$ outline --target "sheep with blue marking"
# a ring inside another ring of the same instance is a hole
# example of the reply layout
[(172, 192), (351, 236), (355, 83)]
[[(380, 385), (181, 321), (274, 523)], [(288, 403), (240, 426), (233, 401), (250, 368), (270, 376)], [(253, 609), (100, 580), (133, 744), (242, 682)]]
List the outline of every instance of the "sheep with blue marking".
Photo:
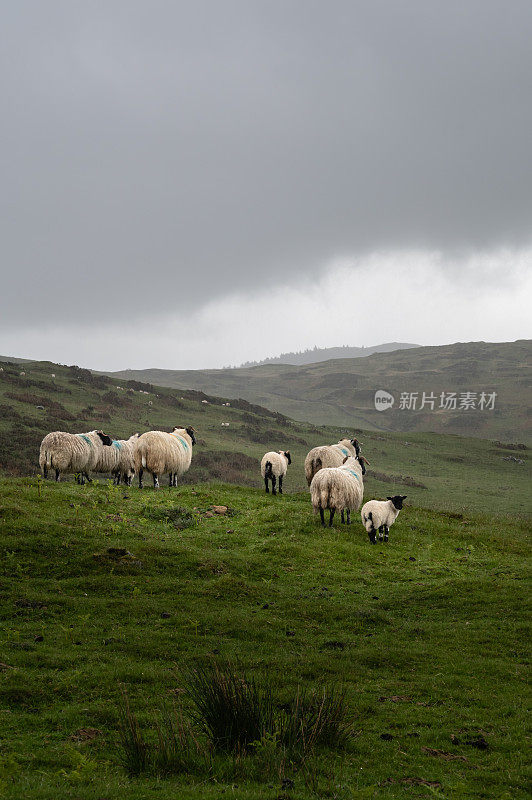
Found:
[(289, 451), (270, 451), (264, 455), (261, 461), (261, 474), (264, 480), (265, 486), (265, 491), (269, 493), (269, 480), (272, 485), (272, 494), (276, 495), (276, 480), (278, 480), (279, 494), (282, 494), (283, 480), (286, 474), (288, 465), (291, 465), (291, 456)]
[(386, 501), (372, 500), (364, 504), (361, 511), (361, 516), (362, 522), (368, 534), (371, 543), (376, 545), (377, 535), (377, 530), (379, 535), (379, 541), (388, 542), (389, 536), (389, 529), (396, 519), (400, 511), (403, 507), (403, 502), (407, 496), (395, 495), (397, 496), (388, 496)]
[(130, 486), (135, 472), (135, 451), (139, 434), (135, 433), (126, 440), (113, 440), (111, 446), (103, 449), (94, 468), (95, 473), (111, 473), (117, 486), (122, 479), (125, 485)]
[(40, 446), (39, 463), (43, 477), (47, 478), (49, 469), (55, 470), (55, 480), (59, 482), (61, 474), (77, 474), (82, 485), (87, 478), (90, 482), (90, 472), (93, 471), (104, 449), (109, 449), (113, 440), (99, 429), (85, 433), (73, 434), (61, 431), (51, 432), (44, 437)]
[(322, 468), (335, 467), (340, 467), (346, 457), (357, 457), (360, 453), (360, 444), (356, 438), (351, 439), (342, 439), (338, 443), (327, 446), (319, 446), (310, 450), (305, 459), (304, 466), (307, 483), (310, 487), (314, 475)]
[(325, 527), (325, 510), (329, 510), (329, 527), (332, 527), (334, 515), (337, 511), (341, 513), (341, 522), (344, 523), (344, 512), (346, 516), (348, 525), (351, 521), (350, 516), (351, 510), (358, 510), (363, 500), (363, 477), (366, 472), (365, 464), (369, 462), (361, 455), (345, 457), (342, 465), (337, 467), (326, 467), (319, 470), (314, 476), (311, 482), (310, 491), (314, 513), (320, 513), (321, 523)]
[(166, 473), (169, 475), (169, 486), (176, 486), (178, 477), (184, 474), (190, 466), (192, 455), (192, 448), (196, 441), (194, 429), (190, 426), (186, 428), (175, 427), (171, 433), (160, 431), (150, 431), (143, 434), (138, 438), (135, 450), (135, 467), (139, 480), (139, 488), (143, 489), (143, 474), (145, 470), (149, 471), (153, 477), (154, 488), (159, 489), (159, 476)]

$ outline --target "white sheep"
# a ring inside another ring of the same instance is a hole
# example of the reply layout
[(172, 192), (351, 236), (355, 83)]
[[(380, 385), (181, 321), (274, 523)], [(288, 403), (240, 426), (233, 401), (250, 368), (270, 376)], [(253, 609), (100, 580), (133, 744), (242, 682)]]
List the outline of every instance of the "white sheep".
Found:
[(143, 488), (143, 471), (147, 470), (152, 473), (154, 486), (155, 489), (159, 488), (159, 475), (169, 473), (169, 486), (177, 486), (177, 478), (187, 471), (190, 465), (192, 456), (192, 447), (196, 442), (194, 429), (190, 426), (186, 428), (175, 427), (171, 433), (160, 431), (149, 431), (139, 437), (135, 451), (135, 468), (139, 478), (139, 488)]
[(264, 455), (261, 461), (261, 474), (264, 480), (265, 486), (265, 491), (269, 493), (269, 486), (268, 482), (270, 479), (272, 486), (272, 494), (276, 495), (276, 479), (278, 479), (279, 485), (279, 494), (282, 494), (283, 479), (286, 474), (288, 465), (291, 465), (291, 456), (289, 451), (270, 451)]
[(387, 542), (389, 537), (389, 529), (396, 519), (400, 511), (403, 507), (403, 502), (407, 496), (396, 495), (392, 497), (388, 496), (386, 501), (371, 500), (364, 504), (361, 511), (361, 516), (362, 522), (368, 534), (371, 543), (375, 545), (377, 530), (379, 533), (379, 540)]
[(118, 485), (122, 479), (125, 485), (130, 486), (133, 477), (135, 473), (135, 451), (139, 434), (135, 433), (127, 440), (113, 440), (111, 446), (102, 449), (97, 462), (93, 469), (95, 472), (104, 473), (110, 473), (113, 475), (115, 484)]
[(356, 438), (351, 439), (342, 439), (338, 443), (327, 446), (319, 446), (310, 450), (305, 459), (304, 465), (307, 484), (310, 485), (315, 474), (322, 468), (335, 467), (341, 466), (345, 458), (352, 456), (357, 457), (360, 453), (360, 444)]
[(324, 510), (330, 509), (329, 526), (332, 527), (335, 511), (341, 511), (341, 522), (344, 523), (344, 511), (347, 512), (347, 524), (350, 524), (350, 511), (359, 509), (363, 498), (363, 476), (366, 472), (365, 465), (368, 461), (362, 456), (351, 456), (344, 459), (344, 463), (338, 467), (321, 468), (315, 475), (311, 482), (310, 491), (314, 513), (320, 512), (321, 525), (325, 526)]
[(75, 434), (59, 431), (49, 433), (43, 439), (40, 447), (39, 464), (44, 478), (48, 477), (48, 469), (55, 469), (55, 480), (59, 482), (61, 473), (77, 473), (81, 484), (90, 479), (89, 473), (93, 470), (104, 447), (112, 445), (112, 439), (100, 430), (95, 430), (86, 433)]

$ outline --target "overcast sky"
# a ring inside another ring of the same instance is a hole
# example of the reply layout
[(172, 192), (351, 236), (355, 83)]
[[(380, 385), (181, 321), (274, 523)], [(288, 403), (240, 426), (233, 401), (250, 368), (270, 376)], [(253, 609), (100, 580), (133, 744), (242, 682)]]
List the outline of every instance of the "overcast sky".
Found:
[(529, 337), (532, 290), (532, 5), (529, 0), (440, 0), (367, 0), (187, 0), (3, 1), (0, 56), (1, 169), (0, 354), (47, 359), (103, 369), (155, 366), (173, 368), (215, 367), (311, 346), (366, 345), (394, 340), (433, 344), (479, 339), (497, 341)]

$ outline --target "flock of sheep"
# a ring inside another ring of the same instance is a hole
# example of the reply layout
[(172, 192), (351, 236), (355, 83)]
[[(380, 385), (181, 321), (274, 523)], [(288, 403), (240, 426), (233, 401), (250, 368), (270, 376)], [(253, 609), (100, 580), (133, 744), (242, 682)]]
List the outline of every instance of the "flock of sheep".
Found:
[[(62, 474), (75, 474), (82, 485), (94, 473), (112, 474), (117, 485), (122, 481), (130, 487), (134, 474), (138, 474), (139, 488), (143, 489), (143, 475), (145, 470), (152, 474), (154, 488), (159, 488), (159, 476), (169, 475), (169, 486), (176, 486), (178, 478), (190, 468), (193, 446), (196, 442), (194, 429), (190, 426), (185, 428), (175, 427), (172, 432), (150, 431), (140, 435), (136, 433), (126, 440), (115, 440), (100, 430), (77, 434), (58, 431), (50, 433), (41, 442), (39, 462), (44, 479), (52, 469), (58, 482)], [(314, 512), (320, 514), (321, 522), (325, 526), (325, 511), (329, 510), (329, 526), (332, 526), (335, 513), (340, 512), (342, 523), (351, 524), (350, 512), (359, 510), (363, 499), (363, 480), (368, 462), (360, 452), (360, 444), (357, 439), (342, 439), (336, 444), (312, 448), (305, 458), (305, 472)], [(362, 522), (372, 543), (376, 544), (378, 532), (379, 540), (388, 541), (389, 529), (398, 516), (406, 496), (395, 495), (384, 501), (372, 500), (364, 504), (361, 511)], [(291, 458), (289, 451), (269, 451), (261, 459), (261, 472), (267, 493), (271, 482), (272, 494), (282, 493), (283, 483)]]
[[(329, 526), (332, 527), (335, 512), (341, 513), (341, 523), (351, 524), (350, 514), (352, 510), (358, 511), (362, 503), (364, 490), (363, 477), (366, 473), (365, 465), (370, 463), (360, 454), (360, 443), (355, 439), (341, 439), (337, 444), (316, 447), (310, 450), (305, 459), (305, 475), (309, 486), (314, 513), (319, 512), (322, 526), (325, 526), (325, 511), (329, 510)], [(363, 505), (361, 512), (362, 521), (372, 544), (376, 544), (378, 531), (379, 541), (388, 541), (390, 527), (396, 519), (407, 495), (388, 496), (386, 501), (371, 500)], [(264, 480), (266, 492), (269, 492), (269, 481), (272, 485), (272, 493), (276, 495), (276, 480), (279, 485), (279, 493), (282, 493), (282, 484), (291, 460), (289, 451), (272, 452), (265, 453), (261, 462), (261, 473)]]

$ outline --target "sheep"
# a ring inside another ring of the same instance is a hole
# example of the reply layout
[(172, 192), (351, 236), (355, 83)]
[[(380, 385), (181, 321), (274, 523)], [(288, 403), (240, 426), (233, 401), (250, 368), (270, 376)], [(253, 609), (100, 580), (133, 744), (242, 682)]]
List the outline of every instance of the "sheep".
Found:
[(379, 535), (379, 541), (388, 542), (389, 527), (395, 522), (400, 510), (403, 508), (403, 502), (407, 496), (396, 495), (392, 497), (388, 496), (386, 501), (371, 500), (364, 504), (361, 511), (361, 516), (362, 522), (368, 534), (371, 543), (376, 545), (376, 534), (378, 529)]
[(351, 456), (359, 457), (360, 451), (360, 444), (356, 438), (351, 439), (342, 439), (336, 444), (325, 446), (319, 446), (310, 450), (305, 459), (304, 465), (307, 484), (310, 486), (314, 476), (320, 469), (330, 467), (337, 467), (341, 466), (345, 458)]
[(289, 451), (270, 451), (264, 455), (261, 461), (261, 472), (265, 485), (265, 490), (268, 494), (269, 490), (268, 480), (272, 482), (272, 494), (276, 495), (276, 478), (278, 478), (279, 484), (279, 494), (282, 494), (282, 489), (283, 479), (286, 474), (288, 465), (291, 465), (291, 456)]
[(139, 433), (135, 433), (127, 440), (113, 440), (110, 447), (102, 449), (97, 462), (93, 469), (95, 472), (106, 473), (111, 473), (114, 477), (115, 484), (119, 485), (121, 478), (126, 486), (130, 486), (133, 477), (135, 473), (135, 454), (136, 444), (139, 437)]
[(319, 510), (322, 526), (325, 526), (324, 509), (330, 509), (329, 527), (332, 527), (335, 511), (341, 511), (341, 522), (344, 523), (344, 511), (347, 511), (347, 524), (351, 523), (350, 514), (352, 509), (359, 510), (363, 497), (363, 476), (366, 472), (365, 465), (368, 461), (362, 456), (350, 456), (345, 458), (343, 464), (338, 467), (326, 467), (319, 470), (312, 479), (310, 489), (312, 505), (315, 513)]
[(176, 486), (178, 477), (185, 473), (190, 466), (192, 455), (192, 446), (196, 443), (195, 432), (191, 426), (186, 428), (175, 427), (171, 433), (160, 431), (149, 431), (139, 437), (135, 451), (135, 469), (138, 474), (139, 482), (139, 488), (143, 489), (143, 473), (145, 469), (152, 473), (155, 490), (159, 488), (159, 474), (169, 473), (169, 486)]
[(86, 433), (75, 434), (59, 431), (49, 433), (43, 439), (40, 447), (39, 464), (44, 478), (47, 478), (49, 468), (55, 469), (55, 480), (59, 482), (61, 473), (79, 473), (79, 483), (84, 484), (85, 479), (91, 480), (89, 474), (94, 467), (104, 446), (112, 445), (112, 439), (100, 430), (95, 430)]

